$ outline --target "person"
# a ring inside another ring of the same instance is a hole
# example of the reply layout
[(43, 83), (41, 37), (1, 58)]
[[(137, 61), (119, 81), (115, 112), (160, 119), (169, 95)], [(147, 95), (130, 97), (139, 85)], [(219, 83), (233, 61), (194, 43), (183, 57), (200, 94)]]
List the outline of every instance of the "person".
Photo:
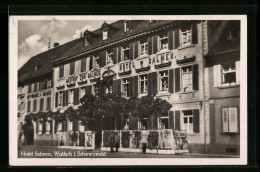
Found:
[(113, 135), (111, 133), (109, 141), (110, 143), (111, 152), (114, 152), (114, 149), (113, 149), (115, 141), (114, 139), (115, 139)]
[(115, 137), (115, 142), (116, 152), (118, 152), (118, 151), (120, 140), (118, 133)]

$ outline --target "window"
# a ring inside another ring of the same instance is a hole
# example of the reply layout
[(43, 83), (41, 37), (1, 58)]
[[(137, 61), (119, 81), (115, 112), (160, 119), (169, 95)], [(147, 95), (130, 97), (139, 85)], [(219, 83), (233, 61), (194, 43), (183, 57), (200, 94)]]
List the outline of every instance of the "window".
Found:
[(123, 119), (123, 130), (129, 130), (129, 119)]
[(63, 106), (63, 93), (61, 92), (59, 92), (59, 106)]
[(74, 92), (72, 88), (70, 91), (69, 89), (69, 103), (72, 104), (74, 103)]
[(126, 78), (124, 79), (123, 80), (123, 96), (125, 97), (129, 97), (130, 95), (130, 87), (129, 80), (130, 79)]
[(81, 95), (80, 93), (81, 97), (81, 98), (86, 94), (86, 90), (85, 87), (81, 87)]
[(185, 91), (183, 92), (187, 91), (192, 90), (193, 86), (192, 88), (192, 66), (187, 66), (189, 67), (183, 67), (182, 70), (182, 91)]
[(103, 32), (103, 40), (109, 39), (108, 38), (108, 29), (104, 29)]
[(75, 62), (71, 62), (70, 65), (70, 75), (73, 75), (75, 71)]
[(98, 96), (98, 90), (99, 92), (98, 85), (97, 84), (93, 84), (93, 88), (92, 86), (93, 90), (93, 95)]
[(90, 36), (88, 35), (89, 36), (85, 36), (85, 46), (88, 47), (90, 43)]
[(147, 129), (147, 118), (140, 118), (139, 123), (139, 130), (143, 130)]
[(222, 108), (222, 132), (228, 133), (229, 132), (238, 132), (238, 119), (237, 108), (235, 107), (228, 107), (226, 108)]
[(84, 72), (86, 71), (86, 58), (82, 58), (84, 59), (81, 59), (81, 70), (79, 71)]
[(107, 51), (107, 65), (114, 63), (113, 62), (113, 51), (111, 50), (112, 51)]
[(140, 78), (140, 94), (147, 94), (147, 75), (141, 75)]
[(21, 113), (24, 113), (24, 102), (21, 102), (20, 105), (20, 109), (19, 109)]
[(100, 58), (101, 57), (97, 56), (95, 58), (95, 68), (99, 68), (100, 66), (99, 67)]
[(182, 46), (188, 45), (191, 44), (192, 40), (192, 31), (190, 30), (186, 30), (188, 31), (181, 32), (181, 40)]
[(168, 116), (165, 116), (161, 117), (159, 123), (160, 121), (159, 125), (160, 123), (159, 128), (162, 129), (168, 129)]
[(160, 83), (159, 87), (159, 91), (162, 92), (168, 91), (168, 71), (160, 71), (159, 74), (159, 83), (160, 81), (159, 85)]
[(168, 35), (169, 34), (165, 33), (159, 36), (159, 44), (160, 50), (168, 49)]
[(51, 97), (47, 97), (47, 108), (46, 106), (47, 110), (50, 110), (51, 106)]
[(38, 90), (38, 82), (34, 83), (34, 92), (37, 92)]
[(188, 132), (193, 132), (193, 117), (192, 110), (184, 110), (183, 112), (182, 110), (183, 116), (183, 125), (182, 129), (187, 131)]
[(148, 54), (148, 41), (147, 40), (144, 40), (140, 41), (140, 52), (141, 50), (140, 55), (142, 55)]
[(37, 100), (36, 98), (33, 102), (33, 110), (34, 112), (37, 111)]
[(223, 65), (222, 66), (222, 84), (227, 84), (236, 83), (236, 74), (235, 63), (231, 63), (233, 64)]
[(63, 65), (59, 67), (59, 78), (63, 78), (64, 76), (64, 65)]
[(121, 52), (123, 52), (122, 57), (122, 61), (130, 60), (129, 59), (129, 46), (125, 46), (127, 47), (123, 47), (123, 51)]
[(29, 84), (28, 87), (28, 93), (31, 93), (32, 91), (32, 84)]
[(41, 90), (45, 89), (45, 82), (40, 82), (39, 85), (39, 90)]
[(106, 88), (106, 93), (112, 93), (113, 90), (112, 87), (113, 89), (112, 85), (108, 85)]
[(42, 97), (40, 100), (40, 111), (42, 111), (44, 107), (44, 99)]
[(28, 101), (27, 104), (27, 112), (31, 112), (31, 101)]
[(130, 30), (130, 26), (129, 28), (130, 22), (131, 21), (124, 21), (124, 32), (129, 32)]
[(52, 80), (48, 80), (47, 87), (47, 88), (51, 88), (52, 86)]

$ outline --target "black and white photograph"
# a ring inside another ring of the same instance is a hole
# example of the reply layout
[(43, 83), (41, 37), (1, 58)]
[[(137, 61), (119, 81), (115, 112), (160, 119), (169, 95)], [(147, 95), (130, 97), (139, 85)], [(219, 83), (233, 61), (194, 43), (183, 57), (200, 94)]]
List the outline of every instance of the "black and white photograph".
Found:
[(136, 16), (10, 16), (9, 29), (9, 50), (12, 63), (9, 67), (11, 80), (9, 96), (13, 105), (9, 109), (9, 145), (10, 161), (12, 165), (138, 165), (214, 165), (234, 165), (247, 163), (247, 103), (246, 99), (247, 89), (247, 19), (245, 15), (233, 15), (213, 16), (209, 15), (193, 16), (158, 16), (154, 15)]

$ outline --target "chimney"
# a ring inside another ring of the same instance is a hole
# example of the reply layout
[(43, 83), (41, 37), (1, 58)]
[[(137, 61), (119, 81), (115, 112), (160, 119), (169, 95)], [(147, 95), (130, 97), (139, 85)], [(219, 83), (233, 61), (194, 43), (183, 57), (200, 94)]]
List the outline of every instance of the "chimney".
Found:
[(54, 44), (54, 48), (60, 45), (58, 44), (60, 43), (55, 42)]

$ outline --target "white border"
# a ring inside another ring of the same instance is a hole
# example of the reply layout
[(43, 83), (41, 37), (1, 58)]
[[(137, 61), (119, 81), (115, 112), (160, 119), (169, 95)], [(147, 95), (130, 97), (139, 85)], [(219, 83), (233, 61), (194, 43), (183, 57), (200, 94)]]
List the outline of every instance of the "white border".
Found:
[[(10, 16), (9, 19), (9, 162), (11, 166), (31, 166), (35, 165), (46, 166), (46, 165), (53, 166), (85, 166), (104, 165), (108, 166), (115, 165), (135, 165), (139, 166), (148, 165), (247, 165), (247, 16), (245, 15), (166, 15), (159, 15), (155, 16), (147, 15), (129, 16), (123, 15), (117, 16), (113, 15), (109, 16), (104, 16)], [(17, 120), (17, 86), (18, 56), (18, 20), (50, 20), (54, 18), (58, 20), (126, 20), (148, 20), (152, 19), (159, 20), (241, 20), (241, 54), (240, 52), (241, 60), (241, 69), (240, 100), (240, 158), (146, 158), (136, 158), (138, 159), (130, 158), (59, 158), (17, 158), (17, 122), (13, 123)]]

